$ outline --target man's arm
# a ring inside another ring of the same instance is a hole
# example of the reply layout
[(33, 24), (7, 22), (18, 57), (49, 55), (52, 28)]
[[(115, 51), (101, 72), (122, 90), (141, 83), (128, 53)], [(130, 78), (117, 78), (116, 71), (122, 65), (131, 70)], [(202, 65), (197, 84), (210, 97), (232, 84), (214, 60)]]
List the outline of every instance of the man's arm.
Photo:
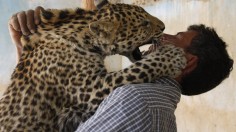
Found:
[(12, 39), (13, 44), (15, 44), (17, 51), (18, 60), (22, 53), (22, 44), (20, 40), (21, 36), (24, 35), (29, 35), (33, 33), (35, 33), (37, 24), (40, 24), (40, 19), (39, 14), (40, 16), (40, 10), (44, 9), (41, 7), (36, 7), (36, 9), (35, 10), (31, 10), (23, 11), (17, 13), (13, 15), (12, 16), (9, 21), (8, 23), (8, 27), (11, 39)]

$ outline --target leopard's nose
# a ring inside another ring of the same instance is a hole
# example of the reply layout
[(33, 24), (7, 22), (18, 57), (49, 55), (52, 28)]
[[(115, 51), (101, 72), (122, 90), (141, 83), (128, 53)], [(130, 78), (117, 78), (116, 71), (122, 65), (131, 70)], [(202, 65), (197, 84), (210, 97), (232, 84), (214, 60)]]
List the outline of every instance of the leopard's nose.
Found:
[(161, 31), (164, 31), (165, 29), (165, 27), (163, 27), (162, 26)]
[(161, 31), (164, 31), (165, 29), (165, 25), (161, 20), (158, 26)]

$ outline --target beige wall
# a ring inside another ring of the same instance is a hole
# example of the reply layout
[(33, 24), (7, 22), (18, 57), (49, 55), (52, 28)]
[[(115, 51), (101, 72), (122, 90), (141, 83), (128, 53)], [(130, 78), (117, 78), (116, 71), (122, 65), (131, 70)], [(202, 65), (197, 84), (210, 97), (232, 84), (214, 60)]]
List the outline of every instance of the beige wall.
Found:
[[(176, 34), (176, 32), (186, 30), (187, 25), (194, 24), (203, 23), (209, 26), (215, 27), (220, 36), (222, 36), (229, 45), (228, 49), (232, 57), (236, 59), (236, 44), (234, 44), (235, 40), (236, 29), (234, 25), (236, 21), (236, 0), (154, 0), (135, 0), (119, 0), (117, 1), (128, 3), (141, 3), (144, 8), (151, 14), (156, 16), (163, 20), (166, 25), (166, 33)], [(178, 132), (234, 132), (236, 129), (236, 94), (235, 90), (236, 86), (236, 70), (234, 70), (229, 79), (225, 80), (222, 84), (212, 91), (199, 96), (189, 97), (182, 96), (181, 102), (179, 104), (176, 112)], [(15, 51), (13, 46), (9, 44), (9, 36), (3, 37), (7, 33), (6, 23), (4, 23), (1, 29), (0, 42), (5, 42), (0, 45), (1, 54), (0, 52), (0, 96), (9, 81), (10, 75), (15, 65)], [(24, 0), (20, 3), (13, 0), (10, 0), (7, 2), (2, 0), (0, 4), (12, 2), (8, 5), (16, 5), (20, 8), (23, 2), (24, 8), (15, 9), (15, 11), (20, 10), (25, 10), (29, 8), (33, 8), (38, 5), (50, 8), (60, 8), (80, 6), (80, 0), (69, 0), (70, 2), (62, 0)], [(106, 61), (108, 69), (119, 70), (122, 66), (125, 67), (129, 64), (128, 60), (117, 56), (115, 56)], [(8, 10), (16, 7), (4, 6), (5, 13), (14, 14)], [(10, 15), (5, 18), (1, 18), (1, 20), (7, 21)]]

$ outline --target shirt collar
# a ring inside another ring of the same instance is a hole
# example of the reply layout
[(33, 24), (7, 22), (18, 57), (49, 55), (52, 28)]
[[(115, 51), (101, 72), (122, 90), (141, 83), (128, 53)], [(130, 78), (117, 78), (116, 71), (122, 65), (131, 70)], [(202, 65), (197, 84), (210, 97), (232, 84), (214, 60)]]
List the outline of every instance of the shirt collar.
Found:
[(182, 88), (180, 84), (178, 83), (180, 82), (178, 82), (174, 79), (170, 77), (164, 76), (166, 77), (161, 77), (156, 80), (155, 83), (167, 84), (174, 87), (179, 88), (177, 89), (181, 91)]

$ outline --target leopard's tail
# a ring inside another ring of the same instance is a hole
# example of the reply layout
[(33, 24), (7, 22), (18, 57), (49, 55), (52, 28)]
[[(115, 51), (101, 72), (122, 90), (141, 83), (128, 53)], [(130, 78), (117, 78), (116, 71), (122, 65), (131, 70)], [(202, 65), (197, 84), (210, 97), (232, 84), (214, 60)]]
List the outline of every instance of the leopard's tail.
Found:
[(72, 17), (76, 15), (76, 10), (72, 9), (65, 9), (61, 10), (55, 9), (45, 9), (47, 10), (42, 9), (40, 13), (40, 18), (43, 23), (58, 23), (58, 22), (67, 20)]
[[(67, 20), (73, 18), (75, 18), (77, 16), (78, 19), (82, 19), (87, 17), (85, 16), (90, 16), (95, 14), (96, 10), (95, 11), (87, 10), (81, 8), (77, 8), (75, 9), (65, 9), (61, 10), (55, 9), (48, 9), (46, 10), (42, 9), (40, 13), (41, 21), (44, 23), (56, 23)], [(94, 3), (98, 10), (99, 9), (101, 8), (105, 5), (110, 3), (106, 0), (94, 0)]]

